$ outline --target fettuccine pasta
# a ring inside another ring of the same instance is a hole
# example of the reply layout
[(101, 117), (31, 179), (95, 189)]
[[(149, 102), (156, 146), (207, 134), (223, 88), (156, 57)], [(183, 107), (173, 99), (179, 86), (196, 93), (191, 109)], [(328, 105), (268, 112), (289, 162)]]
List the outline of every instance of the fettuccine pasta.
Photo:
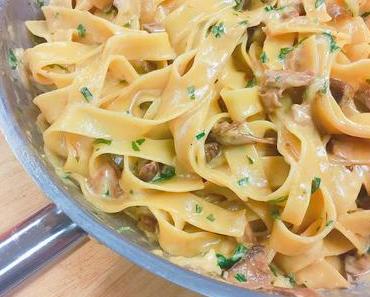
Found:
[(370, 2), (365, 0), (249, 0), (113, 0), (52, 0), (41, 8), (46, 19), (26, 21), (27, 30), (46, 41), (17, 55), (10, 50), (12, 67), (23, 66), (33, 85), (50, 87), (33, 100), (41, 111), (45, 152), (63, 178), (78, 185), (88, 201), (101, 211), (109, 213), (125, 212), (136, 219), (141, 230), (162, 249), (157, 253), (178, 264), (249, 289), (259, 289), (285, 294), (314, 294), (307, 288), (348, 288), (369, 266), (370, 210)]

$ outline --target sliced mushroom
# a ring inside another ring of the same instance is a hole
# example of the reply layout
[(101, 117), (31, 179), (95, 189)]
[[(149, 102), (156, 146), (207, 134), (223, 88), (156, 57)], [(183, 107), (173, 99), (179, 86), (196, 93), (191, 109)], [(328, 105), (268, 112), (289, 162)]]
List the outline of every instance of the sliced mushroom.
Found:
[(361, 256), (347, 255), (345, 258), (345, 272), (353, 278), (357, 278), (366, 274), (370, 272), (370, 253), (369, 255), (368, 253)]
[(151, 214), (144, 214), (140, 216), (138, 220), (138, 225), (137, 225), (140, 229), (144, 231), (153, 233), (157, 230), (158, 222), (156, 218)]
[(209, 142), (211, 143), (206, 143), (204, 147), (205, 151), (205, 154), (207, 163), (208, 163), (215, 158), (220, 155), (221, 151), (221, 147), (219, 143), (215, 142)]
[(260, 92), (261, 102), (264, 107), (264, 108), (267, 113), (271, 113), (276, 109), (280, 107), (281, 107), (280, 98), (282, 94), (279, 89), (264, 89)]
[(244, 257), (229, 269), (225, 274), (225, 278), (230, 282), (249, 289), (265, 289), (271, 287), (272, 278), (272, 274), (268, 264), (268, 260), (267, 253), (264, 247), (260, 245), (255, 245), (250, 248), (247, 252)]
[(251, 133), (249, 128), (247, 122), (234, 122), (230, 123), (226, 121), (217, 123), (213, 128), (211, 136), (219, 143), (223, 145), (235, 145), (252, 144), (259, 143), (268, 144), (272, 144), (272, 145), (276, 144), (276, 139), (272, 138), (262, 138), (255, 136)]
[(140, 160), (137, 166), (137, 170), (138, 178), (145, 182), (149, 182), (150, 181), (159, 173), (160, 169), (159, 163), (154, 161), (142, 160)]
[(345, 163), (349, 165), (359, 165), (370, 164), (370, 141), (363, 139), (353, 137), (349, 136), (342, 136), (331, 139), (329, 148), (332, 154), (339, 159), (341, 159)]
[(338, 79), (332, 78), (330, 78), (330, 89), (331, 93), (336, 101), (340, 103), (344, 100), (355, 97), (354, 96), (354, 90), (351, 85), (345, 82)]
[(370, 111), (370, 86), (368, 85), (361, 85), (354, 95), (354, 100), (356, 103), (360, 103), (367, 111)]
[(345, 17), (351, 17), (352, 15), (352, 14), (350, 10), (345, 8), (344, 7), (339, 5), (336, 3), (328, 3), (327, 6), (327, 11), (330, 16), (336, 21), (341, 19)]

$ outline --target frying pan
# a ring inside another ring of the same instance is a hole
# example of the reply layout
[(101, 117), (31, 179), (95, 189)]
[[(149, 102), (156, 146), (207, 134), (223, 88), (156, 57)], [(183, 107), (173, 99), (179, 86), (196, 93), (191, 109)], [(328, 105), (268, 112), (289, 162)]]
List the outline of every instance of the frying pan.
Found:
[[(87, 202), (75, 187), (64, 185), (44, 156), (42, 136), (35, 124), (39, 112), (32, 102), (36, 92), (32, 87), (25, 87), (16, 71), (12, 70), (7, 62), (9, 49), (18, 48), (27, 48), (33, 46), (32, 39), (24, 25), (24, 20), (38, 19), (42, 17), (39, 7), (32, 0), (0, 0), (0, 125), (7, 141), (21, 164), (53, 203), (26, 220), (0, 236), (0, 296), (8, 293), (19, 285), (33, 273), (54, 262), (86, 239), (88, 235), (96, 239), (122, 256), (142, 267), (170, 281), (206, 296), (219, 297), (229, 296), (238, 297), (266, 296), (268, 295), (239, 288), (184, 269), (154, 255), (150, 251), (158, 247), (147, 240), (130, 218), (122, 214), (106, 214), (100, 212)], [(324, 296), (345, 296), (349, 297), (360, 296), (370, 296), (369, 285), (361, 285), (349, 290), (329, 290), (324, 292)], [(121, 234), (115, 230), (122, 225), (131, 227), (133, 231)]]

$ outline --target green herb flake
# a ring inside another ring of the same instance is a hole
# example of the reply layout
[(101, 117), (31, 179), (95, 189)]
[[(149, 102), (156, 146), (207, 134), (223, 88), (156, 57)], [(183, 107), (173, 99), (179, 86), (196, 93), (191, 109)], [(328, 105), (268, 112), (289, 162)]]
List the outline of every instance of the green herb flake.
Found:
[(15, 70), (16, 69), (18, 65), (18, 61), (16, 55), (15, 55), (13, 50), (11, 49), (9, 49), (8, 54), (8, 62), (12, 70)]
[(361, 15), (361, 17), (365, 18), (369, 16), (370, 15), (370, 11), (368, 12), (366, 12)]
[(249, 182), (249, 177), (245, 177), (241, 179), (237, 182), (239, 186), (244, 186), (248, 184)]
[(240, 259), (244, 257), (248, 250), (248, 248), (241, 244), (238, 244), (235, 249), (234, 252), (233, 256), (231, 257), (231, 261), (235, 262), (235, 263), (240, 260)]
[(275, 220), (279, 220), (281, 219), (280, 214), (280, 212), (278, 208), (277, 207), (273, 207), (272, 209), (271, 207), (270, 213), (271, 217)]
[(138, 145), (135, 141), (132, 141), (131, 144), (132, 149), (135, 151), (140, 151), (140, 149)]
[(325, 0), (316, 0), (315, 3), (315, 8), (319, 8), (320, 6), (324, 4)]
[(330, 220), (326, 222), (325, 227), (328, 227), (334, 224), (334, 221), (332, 220)]
[(329, 44), (330, 53), (332, 53), (338, 50), (340, 50), (340, 48), (336, 43), (335, 37), (332, 34), (328, 32), (324, 32), (323, 35), (328, 38)]
[(247, 156), (248, 161), (250, 165), (253, 165), (255, 163), (254, 159), (249, 156)]
[(112, 140), (101, 138), (97, 138), (94, 142), (94, 144), (102, 144), (111, 145), (112, 141)]
[(144, 139), (140, 139), (136, 140), (136, 142), (138, 145), (142, 145), (145, 141), (147, 139), (142, 138)]
[(269, 5), (270, 6), (267, 6), (263, 9), (267, 12), (270, 12), (275, 10), (275, 8), (273, 6)]
[(234, 10), (237, 11), (241, 11), (243, 8), (244, 4), (244, 0), (234, 0), (234, 4), (235, 3), (233, 7)]
[(174, 167), (166, 165), (162, 168), (162, 169), (159, 175), (160, 176), (155, 177), (151, 182), (160, 182), (171, 179), (173, 177), (176, 175), (176, 171)]
[(215, 220), (215, 218), (213, 214), (209, 214), (206, 218), (208, 220), (212, 222), (216, 221)]
[(245, 275), (241, 273), (236, 273), (234, 277), (237, 281), (242, 282), (246, 282), (247, 280)]
[(285, 202), (288, 198), (288, 196), (284, 196), (268, 201), (269, 204), (277, 204)]
[(370, 254), (370, 245), (367, 249), (367, 254)]
[(238, 244), (235, 249), (232, 256), (230, 258), (226, 258), (226, 257), (220, 254), (216, 254), (218, 264), (221, 269), (226, 270), (233, 266), (236, 263), (243, 258), (248, 251), (248, 248), (241, 244)]
[(196, 139), (199, 140), (201, 139), (206, 135), (204, 131), (202, 132), (200, 132), (200, 133), (196, 135)]
[(259, 58), (259, 59), (261, 62), (262, 63), (267, 63), (269, 60), (267, 54), (264, 52), (262, 52)]
[(222, 22), (218, 24), (213, 24), (215, 25), (211, 26), (210, 31), (215, 38), (220, 38), (224, 33), (225, 35), (225, 30), (224, 23)]
[(79, 36), (79, 37), (84, 38), (86, 35), (86, 28), (81, 24), (79, 24), (77, 28), (77, 32)]
[(253, 79), (248, 80), (247, 85), (246, 83), (246, 88), (251, 88), (257, 85), (257, 81), (255, 77), (251, 78)]
[(328, 90), (328, 82), (329, 81), (325, 80), (322, 87), (319, 91), (321, 94), (327, 94)]
[(287, 276), (288, 279), (290, 283), (293, 287), (295, 287), (297, 283), (296, 282), (295, 277), (293, 273), (289, 273)]
[(86, 87), (84, 87), (80, 89), (80, 93), (84, 96), (84, 98), (87, 102), (91, 102), (93, 99), (93, 95), (90, 90)]
[(277, 277), (278, 275), (278, 268), (275, 266), (277, 265), (275, 265), (271, 263), (270, 265), (269, 263), (269, 267), (274, 276)]
[(44, 0), (35, 0), (35, 4), (40, 8), (44, 6), (45, 5)]
[(311, 194), (315, 193), (319, 188), (321, 183), (321, 178), (317, 177), (314, 177), (311, 184)]
[(123, 234), (121, 233), (130, 232), (134, 232), (134, 230), (130, 227), (126, 226), (122, 226), (116, 229), (117, 232)]
[(189, 86), (187, 89), (187, 91), (188, 95), (191, 100), (195, 100), (196, 99), (195, 92), (195, 87), (193, 86)]
[(110, 194), (110, 192), (109, 188), (107, 185), (106, 188), (102, 195), (106, 197), (112, 196)]
[(279, 53), (278, 58), (281, 60), (285, 60), (288, 54), (294, 50), (294, 47), (288, 47), (286, 48), (281, 48)]
[(195, 213), (200, 214), (202, 212), (203, 208), (203, 207), (198, 204), (196, 204), (195, 207)]
[(242, 20), (244, 21), (240, 21), (239, 24), (240, 25), (248, 25), (248, 20)]

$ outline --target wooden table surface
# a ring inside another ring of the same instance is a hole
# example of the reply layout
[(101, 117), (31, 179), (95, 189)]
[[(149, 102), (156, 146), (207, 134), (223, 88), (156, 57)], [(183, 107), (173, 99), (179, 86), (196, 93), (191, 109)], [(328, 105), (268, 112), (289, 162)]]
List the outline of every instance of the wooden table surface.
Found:
[[(19, 297), (49, 297), (56, 296), (67, 297), (72, 296), (85, 297), (114, 297), (148, 297), (152, 296), (171, 297), (195, 297), (199, 295), (190, 292), (152, 274), (140, 268), (119, 256), (112, 251), (93, 240), (90, 240), (70, 255), (55, 265), (38, 275), (12, 295)], [(43, 194), (25, 172), (13, 155), (0, 132), (0, 233), (14, 225), (49, 203)]]

